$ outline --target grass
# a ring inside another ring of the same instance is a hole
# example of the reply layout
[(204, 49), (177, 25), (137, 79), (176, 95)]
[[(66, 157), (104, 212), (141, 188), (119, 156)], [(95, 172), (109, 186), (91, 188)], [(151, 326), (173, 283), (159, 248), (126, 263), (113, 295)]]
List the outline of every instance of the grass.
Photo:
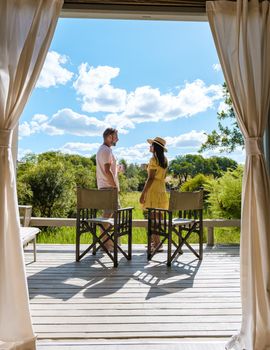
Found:
[[(59, 244), (75, 244), (75, 227), (62, 227), (58, 228), (50, 228), (42, 229), (41, 233), (38, 236), (37, 241), (38, 243)], [(238, 244), (240, 239), (240, 232), (239, 228), (215, 228), (215, 243), (222, 244)], [(120, 195), (121, 206), (124, 207), (130, 206), (134, 207), (133, 214), (133, 219), (143, 219), (144, 215), (139, 203), (140, 192), (132, 192), (130, 193), (125, 193)], [(133, 228), (132, 232), (133, 236), (132, 240), (134, 244), (145, 244), (147, 239), (146, 234), (146, 229), (142, 228)], [(91, 237), (88, 233), (81, 236), (81, 243), (91, 243)], [(123, 237), (121, 241), (122, 245), (123, 244), (127, 243), (127, 238)], [(193, 236), (190, 240), (191, 243), (196, 243), (197, 239)], [(206, 230), (204, 230), (204, 242), (206, 242)]]

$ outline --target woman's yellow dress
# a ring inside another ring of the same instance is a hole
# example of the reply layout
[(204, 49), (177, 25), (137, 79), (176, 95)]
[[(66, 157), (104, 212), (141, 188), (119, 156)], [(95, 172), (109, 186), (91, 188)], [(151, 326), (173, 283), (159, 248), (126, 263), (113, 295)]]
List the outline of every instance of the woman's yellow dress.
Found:
[(143, 209), (150, 208), (155, 208), (168, 209), (168, 197), (166, 192), (165, 181), (165, 180), (167, 169), (162, 168), (158, 163), (158, 162), (155, 157), (152, 157), (149, 162), (147, 170), (149, 175), (151, 169), (152, 170), (156, 170), (155, 175), (153, 182), (151, 186), (146, 194), (146, 198), (145, 202), (142, 206)]

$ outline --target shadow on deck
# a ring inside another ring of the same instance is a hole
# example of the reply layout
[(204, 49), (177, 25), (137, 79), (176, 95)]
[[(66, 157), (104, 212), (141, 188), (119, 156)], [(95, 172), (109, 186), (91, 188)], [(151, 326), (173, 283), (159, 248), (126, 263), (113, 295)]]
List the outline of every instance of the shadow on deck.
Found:
[(74, 245), (38, 245), (38, 262), (30, 263), (32, 256), (30, 250), (25, 252), (31, 310), (35, 331), (41, 340), (78, 340), (157, 339), (161, 340), (191, 338), (201, 339), (228, 338), (240, 328), (241, 314), (239, 275), (239, 248), (235, 246), (205, 248), (203, 262), (199, 261), (186, 250), (169, 269), (166, 265), (166, 252), (158, 254), (152, 262), (147, 261), (144, 245), (134, 245), (132, 261), (121, 260), (117, 269), (112, 267), (111, 261), (104, 255), (100, 253), (95, 257), (88, 255), (80, 262), (75, 262)]

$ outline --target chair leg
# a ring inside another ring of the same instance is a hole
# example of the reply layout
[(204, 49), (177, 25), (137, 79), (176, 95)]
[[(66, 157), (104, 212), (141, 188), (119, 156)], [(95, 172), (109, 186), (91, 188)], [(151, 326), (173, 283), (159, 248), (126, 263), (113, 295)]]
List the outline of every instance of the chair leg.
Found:
[(132, 258), (132, 234), (131, 229), (128, 235), (128, 260), (131, 260)]
[(97, 240), (96, 237), (96, 233), (97, 229), (96, 231), (96, 225), (94, 229), (93, 239), (93, 243), (95, 243), (93, 246), (93, 250), (92, 254), (95, 255), (96, 255), (96, 250), (97, 252), (96, 245)]
[(36, 235), (33, 241), (33, 250), (34, 258), (34, 262), (36, 262), (37, 258), (37, 254), (36, 243)]
[(80, 235), (77, 231), (76, 233), (76, 261), (78, 262), (80, 259)]
[(118, 236), (116, 228), (114, 231), (114, 258), (113, 256), (114, 260), (114, 267), (117, 267), (118, 265)]
[(202, 260), (203, 258), (203, 232), (202, 228), (200, 228), (199, 237), (199, 260)]
[(150, 260), (151, 260), (151, 232), (148, 232), (147, 237), (148, 241), (147, 242), (147, 259)]
[(168, 231), (168, 244), (167, 259), (167, 266), (169, 266), (170, 268), (171, 264), (171, 260), (173, 259), (171, 259), (172, 243), (172, 231), (170, 228)]

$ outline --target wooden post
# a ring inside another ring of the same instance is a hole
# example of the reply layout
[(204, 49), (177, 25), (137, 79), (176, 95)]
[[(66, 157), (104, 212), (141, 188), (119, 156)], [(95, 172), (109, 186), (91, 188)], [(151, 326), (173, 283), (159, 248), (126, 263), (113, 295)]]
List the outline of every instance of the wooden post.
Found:
[(211, 247), (214, 246), (214, 227), (208, 227), (207, 238), (207, 246)]

